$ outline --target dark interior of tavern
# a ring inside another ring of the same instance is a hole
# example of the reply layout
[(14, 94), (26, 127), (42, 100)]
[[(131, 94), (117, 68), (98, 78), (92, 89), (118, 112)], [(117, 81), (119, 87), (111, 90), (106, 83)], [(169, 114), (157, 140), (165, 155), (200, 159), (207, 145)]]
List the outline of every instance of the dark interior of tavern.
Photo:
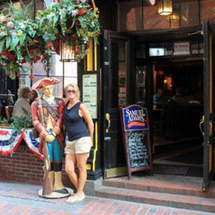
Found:
[[(179, 66), (175, 65), (175, 67), (167, 68), (160, 69), (158, 66), (157, 71), (154, 71), (154, 85), (153, 106), (153, 110), (154, 130), (155, 134), (165, 137), (166, 140), (177, 140), (181, 138), (189, 137), (194, 136), (194, 137), (202, 135), (199, 128), (199, 123), (203, 114), (203, 82), (202, 65), (188, 65)], [(163, 65), (160, 65), (161, 68)]]

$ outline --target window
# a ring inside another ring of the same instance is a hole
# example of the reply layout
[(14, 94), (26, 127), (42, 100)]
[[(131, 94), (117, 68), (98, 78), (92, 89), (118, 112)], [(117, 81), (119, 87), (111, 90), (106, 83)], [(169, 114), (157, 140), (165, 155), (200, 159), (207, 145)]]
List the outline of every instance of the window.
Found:
[(193, 1), (189, 2), (190, 1), (186, 2), (181, 2), (181, 13), (180, 11), (181, 18), (181, 27), (190, 26), (194, 26), (199, 25), (199, 22), (198, 3), (197, 1)]
[(173, 14), (164, 16), (158, 14), (158, 7), (156, 3), (154, 6), (149, 6), (143, 3), (145, 1), (136, 1), (122, 2), (118, 4), (118, 31), (133, 31), (144, 30), (159, 29), (178, 28), (183, 27), (196, 26), (200, 24), (199, 4), (198, 0), (173, 0)]
[[(54, 95), (60, 97), (64, 96), (63, 95), (63, 90), (66, 85), (70, 83), (78, 84), (77, 83), (78, 78), (77, 73), (77, 62), (61, 62), (60, 60), (60, 56), (56, 54), (53, 53), (50, 64), (51, 64), (51, 67), (49, 76), (59, 78), (60, 82), (57, 86), (56, 84)], [(29, 65), (25, 65), (25, 72), (21, 73), (19, 85), (26, 85), (31, 87), (32, 84), (38, 80), (42, 78), (47, 77), (46, 71), (44, 70), (42, 62), (37, 62), (39, 63), (34, 64), (32, 68), (32, 74), (34, 75), (34, 79), (32, 82), (29, 76), (31, 73), (31, 69)]]

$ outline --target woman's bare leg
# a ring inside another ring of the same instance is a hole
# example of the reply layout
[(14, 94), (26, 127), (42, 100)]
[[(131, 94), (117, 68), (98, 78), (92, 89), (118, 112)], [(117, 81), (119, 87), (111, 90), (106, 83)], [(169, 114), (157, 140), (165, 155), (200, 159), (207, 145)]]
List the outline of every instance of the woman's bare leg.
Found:
[(69, 177), (73, 185), (75, 186), (76, 190), (78, 190), (78, 178), (76, 173), (75, 172), (76, 156), (75, 154), (66, 154), (65, 165), (65, 170)]
[(83, 194), (83, 189), (86, 182), (87, 176), (86, 164), (88, 156), (88, 153), (83, 153), (85, 154), (76, 154), (77, 164), (77, 165), (79, 172), (79, 176), (77, 192), (77, 196), (82, 196)]

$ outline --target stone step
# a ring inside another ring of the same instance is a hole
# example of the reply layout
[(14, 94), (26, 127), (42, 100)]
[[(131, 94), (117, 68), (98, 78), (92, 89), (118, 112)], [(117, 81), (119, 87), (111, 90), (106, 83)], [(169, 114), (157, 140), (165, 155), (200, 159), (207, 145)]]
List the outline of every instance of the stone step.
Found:
[(96, 191), (96, 196), (106, 198), (122, 200), (134, 202), (147, 204), (158, 205), (173, 207), (193, 210), (209, 212), (215, 212), (215, 199), (190, 196), (185, 195), (171, 194), (158, 192), (154, 192), (135, 190), (120, 188), (102, 186), (99, 190)]
[(183, 195), (200, 197), (209, 198), (215, 198), (215, 186), (214, 182), (211, 183), (210, 188), (208, 192), (203, 192), (202, 189), (202, 178), (194, 177), (179, 176), (161, 175), (157, 175), (153, 176), (137, 177), (132, 177), (132, 179), (128, 181), (127, 177), (115, 178), (104, 180), (102, 181), (103, 186), (117, 188), (121, 188), (133, 190), (145, 191), (149, 191), (159, 193), (163, 193)]

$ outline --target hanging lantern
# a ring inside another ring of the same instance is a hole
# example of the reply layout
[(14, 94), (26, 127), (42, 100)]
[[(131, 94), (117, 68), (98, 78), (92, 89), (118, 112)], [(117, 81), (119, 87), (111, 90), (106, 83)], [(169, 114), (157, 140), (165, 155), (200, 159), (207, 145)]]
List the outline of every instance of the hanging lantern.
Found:
[(70, 46), (65, 42), (61, 41), (60, 48), (61, 61), (67, 61), (65, 62), (75, 61), (75, 53), (76, 47), (72, 46)]
[(161, 15), (169, 15), (171, 14), (173, 10), (172, 5), (172, 0), (160, 0), (158, 4), (158, 14)]

